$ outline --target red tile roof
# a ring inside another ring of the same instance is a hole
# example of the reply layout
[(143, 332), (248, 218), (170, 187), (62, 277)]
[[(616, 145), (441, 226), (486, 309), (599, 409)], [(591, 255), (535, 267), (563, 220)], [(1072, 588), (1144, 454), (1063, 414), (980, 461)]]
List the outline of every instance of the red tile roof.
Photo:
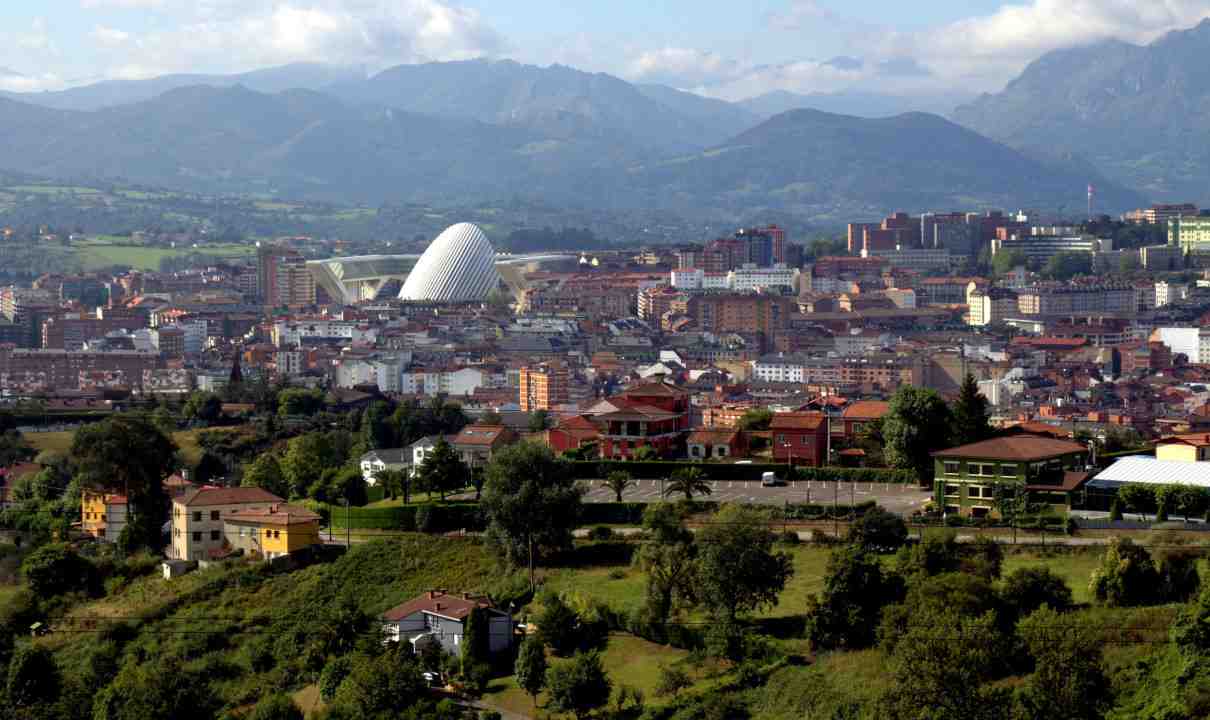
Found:
[(692, 444), (718, 444), (720, 443), (729, 444), (737, 438), (738, 431), (733, 429), (714, 429), (704, 428), (693, 430), (688, 437), (687, 443)]
[(493, 445), (507, 429), (502, 425), (475, 425), (465, 426), (450, 442), (459, 445)]
[(1183, 434), (1164, 437), (1157, 441), (1157, 444), (1184, 444), (1199, 447), (1210, 446), (1210, 433), (1192, 433), (1190, 434)]
[(494, 609), (494, 605), (489, 598), (464, 595), (448, 594), (442, 591), (431, 591), (387, 611), (380, 618), (385, 621), (396, 622), (420, 612), (429, 613), (456, 620), (463, 620), (476, 608)]
[(321, 516), (304, 507), (285, 504), (287, 505), (276, 505), (266, 508), (240, 510), (230, 514), (225, 519), (230, 520), (287, 526), (314, 522), (320, 520)]
[(1086, 452), (1087, 448), (1081, 444), (1054, 438), (1024, 434), (1020, 435), (1000, 437), (939, 451), (932, 453), (934, 457), (1029, 461), (1046, 459), (1079, 452)]
[(188, 491), (180, 498), (181, 503), (187, 506), (227, 505), (249, 503), (284, 503), (283, 499), (262, 489), (253, 487), (237, 487), (227, 488), (203, 487)]
[(789, 430), (817, 430), (827, 419), (822, 413), (808, 412), (790, 412), (774, 414), (770, 427), (770, 431)]
[(845, 419), (856, 420), (871, 420), (883, 417), (889, 410), (889, 402), (872, 400), (866, 400), (853, 403), (843, 411), (842, 416)]
[(1062, 485), (1047, 485), (1039, 484), (1027, 485), (1026, 489), (1032, 491), (1051, 491), (1070, 492), (1079, 488), (1090, 476), (1089, 472), (1065, 471)]

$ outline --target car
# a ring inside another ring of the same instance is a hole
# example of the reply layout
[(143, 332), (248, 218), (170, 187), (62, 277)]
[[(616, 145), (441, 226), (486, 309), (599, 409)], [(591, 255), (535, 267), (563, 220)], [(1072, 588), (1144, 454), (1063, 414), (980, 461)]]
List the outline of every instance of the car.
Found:
[(778, 487), (785, 486), (785, 481), (777, 476), (775, 472), (763, 472), (761, 480), (761, 487)]
[(441, 674), (436, 672), (426, 671), (422, 673), (423, 679), (430, 688), (438, 688), (443, 687), (444, 683), (442, 681)]

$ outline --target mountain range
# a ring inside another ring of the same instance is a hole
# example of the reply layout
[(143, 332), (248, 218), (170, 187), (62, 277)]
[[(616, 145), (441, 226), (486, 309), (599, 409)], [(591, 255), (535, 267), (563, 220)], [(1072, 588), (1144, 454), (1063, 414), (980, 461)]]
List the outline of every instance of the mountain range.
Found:
[(954, 118), (964, 126), (1028, 152), (1044, 147), (1047, 152), (1081, 156), (1109, 178), (1143, 191), (1156, 200), (1210, 202), (1210, 61), (1210, 19), (1193, 28), (1172, 32), (1145, 46), (1116, 41), (1052, 52), (1033, 62), (1000, 93), (985, 95), (954, 110)]
[(730, 217), (762, 208), (791, 210), (807, 217), (834, 220), (895, 210), (1078, 206), (1087, 182), (1097, 182), (1105, 205), (1125, 209), (1146, 199), (1098, 175), (1079, 156), (1019, 152), (933, 115), (912, 113), (876, 119), (789, 108), (798, 101), (785, 95), (765, 103), (734, 104), (658, 85), (635, 85), (610, 75), (557, 66), (542, 68), (506, 61), (475, 61), (398, 66), (368, 77), (358, 69), (302, 64), (231, 76), (173, 76), (137, 81), (116, 81), (58, 92), (0, 95), (0, 164), (9, 169), (58, 178), (115, 179), (209, 193), (251, 193), (360, 203), (486, 201), (523, 197), (585, 208), (670, 208)]

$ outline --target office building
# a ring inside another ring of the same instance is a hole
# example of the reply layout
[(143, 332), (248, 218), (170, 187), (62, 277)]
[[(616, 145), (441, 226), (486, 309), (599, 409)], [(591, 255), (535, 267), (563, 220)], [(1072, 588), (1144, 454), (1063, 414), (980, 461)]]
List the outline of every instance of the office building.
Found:
[(1184, 255), (1203, 255), (1210, 254), (1210, 217), (1182, 217), (1171, 219), (1168, 224), (1168, 244), (1179, 248)]

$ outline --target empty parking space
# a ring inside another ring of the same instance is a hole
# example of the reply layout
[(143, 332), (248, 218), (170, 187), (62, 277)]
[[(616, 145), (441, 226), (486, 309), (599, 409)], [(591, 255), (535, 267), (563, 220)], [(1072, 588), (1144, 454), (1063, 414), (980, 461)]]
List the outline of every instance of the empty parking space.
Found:
[[(712, 481), (712, 494), (707, 499), (719, 502), (737, 502), (772, 505), (813, 503), (826, 505), (834, 503), (843, 504), (873, 500), (893, 512), (905, 514), (920, 508), (930, 498), (930, 493), (913, 487), (872, 483), (848, 483), (795, 481), (784, 487), (763, 487), (759, 481)], [(641, 479), (623, 493), (623, 500), (629, 502), (656, 502), (661, 500), (665, 483), (657, 479)], [(582, 481), (587, 490), (585, 497), (586, 502), (612, 502), (616, 500), (615, 492), (602, 486), (600, 480)]]

